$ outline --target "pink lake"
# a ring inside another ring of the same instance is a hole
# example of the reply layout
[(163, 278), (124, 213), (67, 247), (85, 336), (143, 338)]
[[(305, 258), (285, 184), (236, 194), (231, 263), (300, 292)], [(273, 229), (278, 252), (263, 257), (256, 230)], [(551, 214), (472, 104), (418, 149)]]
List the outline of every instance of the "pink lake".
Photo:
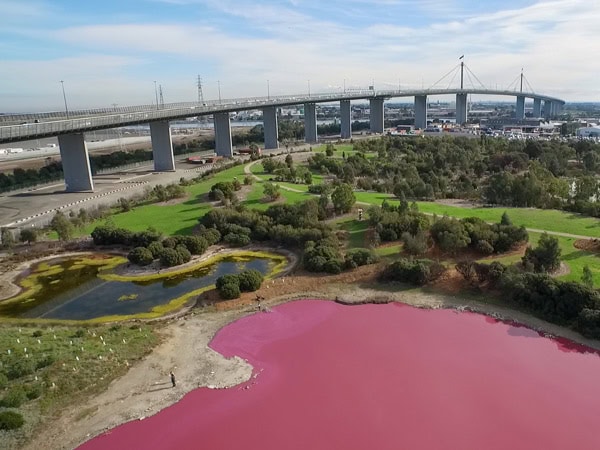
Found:
[(180, 402), (143, 421), (129, 422), (84, 444), (81, 449), (211, 449), (280, 450), (453, 449), (600, 449), (600, 356), (576, 344), (542, 337), (536, 332), (476, 314), (442, 310), (423, 310), (399, 304), (344, 306), (329, 301), (305, 300), (279, 305), (270, 313), (257, 313), (224, 327), (210, 345), (227, 357), (238, 355), (254, 365), (256, 377), (241, 385), (225, 390), (198, 389), (185, 396)]

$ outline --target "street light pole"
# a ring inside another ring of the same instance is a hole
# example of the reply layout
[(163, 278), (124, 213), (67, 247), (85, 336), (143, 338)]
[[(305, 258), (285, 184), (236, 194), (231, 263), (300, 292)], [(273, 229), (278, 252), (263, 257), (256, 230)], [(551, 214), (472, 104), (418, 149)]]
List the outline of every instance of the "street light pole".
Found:
[(268, 100), (270, 100), (270, 88), (269, 81), (267, 78), (267, 88)]
[(308, 97), (312, 96), (311, 95), (310, 84), (310, 80), (311, 79), (307, 80), (308, 88)]
[(155, 79), (154, 83), (155, 95), (156, 107), (157, 111), (159, 109), (158, 96), (157, 86), (157, 82)]
[(220, 80), (217, 81), (218, 85), (218, 98), (220, 104), (221, 102), (221, 95)]
[(66, 117), (69, 118), (69, 114), (67, 102), (64, 86), (64, 81), (62, 80), (60, 80), (64, 102), (66, 114)]

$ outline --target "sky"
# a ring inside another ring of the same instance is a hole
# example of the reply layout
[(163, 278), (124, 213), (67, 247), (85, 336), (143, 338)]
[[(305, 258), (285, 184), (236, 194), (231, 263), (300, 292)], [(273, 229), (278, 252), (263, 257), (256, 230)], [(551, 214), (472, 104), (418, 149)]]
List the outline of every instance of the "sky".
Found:
[(155, 103), (155, 85), (162, 87), (164, 102), (196, 101), (198, 97), (197, 78), (201, 75), (204, 99), (231, 98), (291, 94), (326, 92), (365, 88), (372, 84), (376, 89), (457, 87), (459, 82), (453, 75), (461, 55), (473, 76), (465, 81), (466, 86), (479, 86), (479, 81), (488, 88), (515, 88), (521, 69), (533, 91), (571, 101), (600, 101), (600, 0), (209, 0), (0, 0), (0, 112), (48, 111), (64, 109), (62, 86), (70, 109), (150, 104)]

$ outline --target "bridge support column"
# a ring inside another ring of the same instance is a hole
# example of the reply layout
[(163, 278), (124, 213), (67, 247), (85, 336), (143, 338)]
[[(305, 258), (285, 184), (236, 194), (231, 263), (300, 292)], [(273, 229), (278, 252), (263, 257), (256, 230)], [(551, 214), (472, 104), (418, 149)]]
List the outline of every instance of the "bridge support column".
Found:
[(175, 168), (170, 125), (168, 121), (150, 122), (150, 129), (154, 167), (154, 171), (174, 171)]
[(304, 106), (304, 113), (305, 135), (305, 143), (318, 143), (317, 128), (316, 111), (316, 107), (315, 103), (306, 103)]
[(554, 113), (555, 116), (561, 115), (562, 111), (562, 108), (563, 104), (556, 102), (557, 103), (553, 103)]
[(467, 122), (468, 117), (467, 116), (467, 93), (457, 93), (456, 96), (456, 123), (461, 125)]
[(549, 119), (554, 113), (553, 108), (553, 104), (551, 101), (547, 100), (544, 101), (543, 115), (545, 119)]
[(222, 112), (220, 113), (214, 113), (215, 147), (215, 151), (218, 156), (222, 156), (230, 159), (233, 155), (232, 141), (230, 117), (228, 112)]
[(535, 98), (533, 102), (533, 116), (534, 118), (538, 118), (541, 117), (541, 99), (537, 98)]
[(352, 134), (351, 127), (351, 109), (350, 100), (340, 100), (341, 133), (340, 137), (343, 139), (347, 139), (351, 138)]
[(525, 97), (520, 95), (516, 97), (516, 119), (519, 120), (523, 120), (525, 117)]
[(420, 129), (425, 129), (427, 126), (427, 95), (422, 95), (420, 96), (415, 96), (414, 103), (415, 124), (415, 128)]
[(93, 191), (93, 183), (87, 147), (82, 133), (76, 133), (65, 135), (59, 135), (58, 140), (61, 159), (64, 175), (66, 190), (68, 192), (78, 192)]
[(265, 149), (279, 149), (278, 136), (278, 130), (277, 111), (276, 107), (268, 107), (263, 109), (264, 144)]
[(374, 133), (384, 133), (384, 98), (374, 98), (370, 100), (370, 131)]

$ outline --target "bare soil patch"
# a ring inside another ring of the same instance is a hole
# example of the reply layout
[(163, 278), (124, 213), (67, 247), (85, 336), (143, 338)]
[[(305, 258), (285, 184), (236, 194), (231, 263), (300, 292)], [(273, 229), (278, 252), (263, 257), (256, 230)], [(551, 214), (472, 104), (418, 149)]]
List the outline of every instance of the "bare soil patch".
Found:
[(596, 253), (600, 253), (600, 239), (580, 239), (575, 241), (574, 246), (575, 248)]

